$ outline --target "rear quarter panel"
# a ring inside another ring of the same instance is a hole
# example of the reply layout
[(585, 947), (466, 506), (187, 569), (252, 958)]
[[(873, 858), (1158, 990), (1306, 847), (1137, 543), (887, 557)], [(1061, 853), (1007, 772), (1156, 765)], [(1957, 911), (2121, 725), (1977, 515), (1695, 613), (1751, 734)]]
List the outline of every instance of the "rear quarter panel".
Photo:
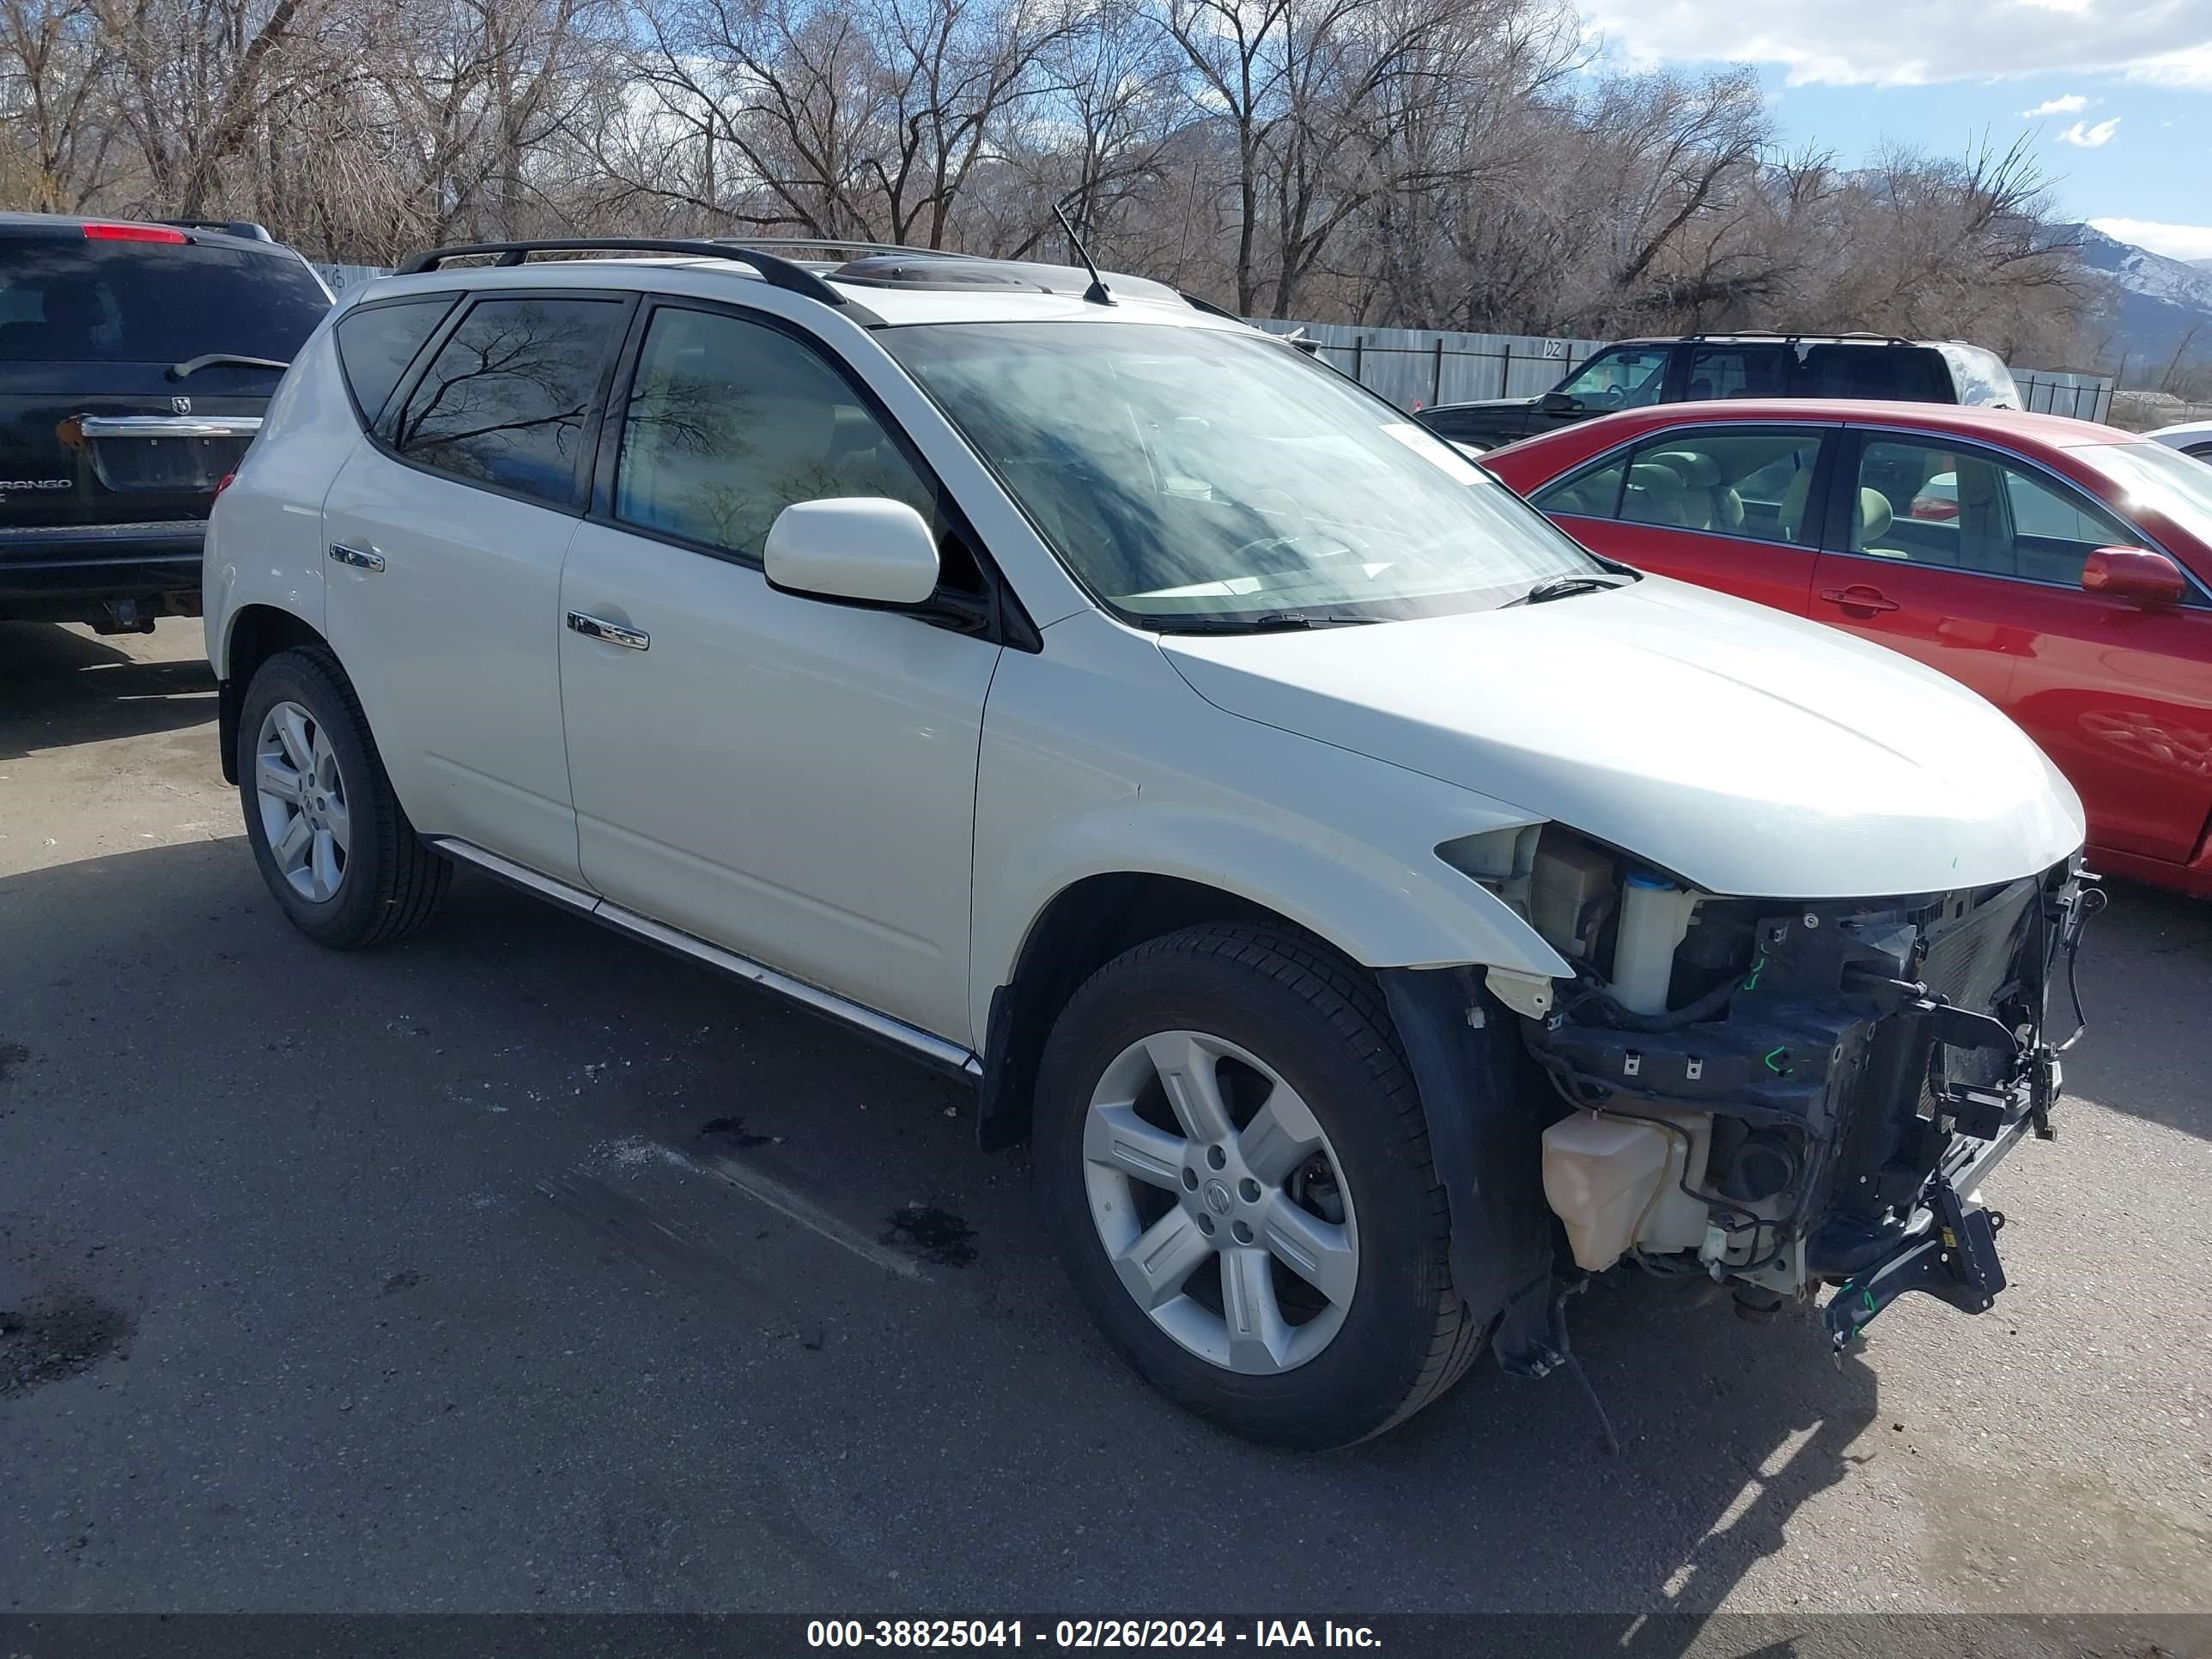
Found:
[(364, 440), (337, 359), (331, 319), (327, 319), (306, 343), (270, 401), (261, 433), (249, 447), (231, 486), (218, 497), (210, 517), (202, 571), (206, 651), (219, 678), (229, 678), (228, 648), (233, 624), (242, 608), (257, 604), (275, 606), (326, 634), (321, 511), (324, 499), (348, 455)]

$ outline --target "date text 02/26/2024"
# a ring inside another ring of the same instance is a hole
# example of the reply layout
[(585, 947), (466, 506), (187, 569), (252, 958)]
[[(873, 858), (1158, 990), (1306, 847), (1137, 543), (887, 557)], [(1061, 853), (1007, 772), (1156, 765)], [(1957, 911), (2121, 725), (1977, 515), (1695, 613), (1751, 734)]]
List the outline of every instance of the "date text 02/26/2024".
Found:
[(819, 1649), (974, 1649), (1032, 1647), (1076, 1650), (1246, 1647), (1371, 1649), (1381, 1644), (1370, 1626), (1300, 1620), (1256, 1620), (1246, 1626), (1219, 1620), (1084, 1619), (1027, 1622), (1019, 1620), (817, 1620), (808, 1622), (807, 1645)]

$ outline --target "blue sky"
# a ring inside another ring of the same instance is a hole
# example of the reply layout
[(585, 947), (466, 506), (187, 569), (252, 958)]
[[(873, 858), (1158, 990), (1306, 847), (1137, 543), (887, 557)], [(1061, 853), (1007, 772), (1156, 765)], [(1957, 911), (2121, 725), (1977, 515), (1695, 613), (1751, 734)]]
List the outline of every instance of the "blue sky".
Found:
[(1756, 65), (1787, 144), (1815, 143), (1856, 162), (1888, 137), (1956, 155), (1986, 134), (2000, 148), (2027, 131), (2065, 216), (2099, 222), (2111, 234), (2177, 257), (2212, 259), (2212, 0), (1583, 0), (1582, 10), (1611, 58), (1626, 64), (1697, 70), (1730, 61)]

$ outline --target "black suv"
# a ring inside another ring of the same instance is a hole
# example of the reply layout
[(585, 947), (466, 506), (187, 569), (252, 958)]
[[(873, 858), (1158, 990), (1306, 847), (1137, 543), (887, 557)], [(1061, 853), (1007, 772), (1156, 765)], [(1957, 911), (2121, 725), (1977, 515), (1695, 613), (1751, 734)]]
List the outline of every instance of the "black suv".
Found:
[(2020, 397), (2008, 368), (1993, 352), (1957, 342), (1916, 342), (1865, 334), (1820, 335), (1757, 331), (1623, 341), (1606, 348), (1541, 396), (1438, 405), (1416, 417), (1449, 440), (1489, 447), (1617, 410), (1662, 403), (1737, 398), (1833, 398), (2021, 407)]
[(256, 226), (121, 222), (42, 215), (0, 214), (0, 618), (89, 622), (102, 633), (150, 629), (157, 614), (198, 615), (204, 524), (219, 484), (235, 466), (292, 356), (330, 307), (332, 298), (310, 265)]

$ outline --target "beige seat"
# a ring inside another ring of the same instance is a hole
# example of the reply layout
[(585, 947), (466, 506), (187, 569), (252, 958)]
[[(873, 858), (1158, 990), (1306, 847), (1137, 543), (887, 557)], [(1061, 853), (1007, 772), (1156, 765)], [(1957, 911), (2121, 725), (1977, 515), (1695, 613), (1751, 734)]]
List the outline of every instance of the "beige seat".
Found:
[(1810, 545), (1818, 544), (1819, 527), (1804, 522), (1814, 469), (1808, 466), (1797, 470), (1785, 487), (1778, 507), (1778, 519), (1784, 534), (1794, 544)]
[(1862, 486), (1854, 504), (1852, 544), (1856, 550), (1885, 557), (1905, 558), (1911, 556), (1905, 550), (1885, 548), (1876, 545), (1891, 528), (1895, 518), (1893, 505), (1881, 491)]
[(1727, 533), (1740, 533), (1745, 520), (1741, 497), (1723, 480), (1718, 461), (1705, 453), (1683, 449), (1656, 453), (1649, 458), (1650, 463), (1665, 465), (1682, 478), (1686, 494), (1686, 521), (1692, 527)]
[(1685, 487), (1680, 476), (1667, 466), (1651, 461), (1633, 465), (1628, 470), (1621, 514), (1623, 521), (1674, 526), (1685, 526)]

